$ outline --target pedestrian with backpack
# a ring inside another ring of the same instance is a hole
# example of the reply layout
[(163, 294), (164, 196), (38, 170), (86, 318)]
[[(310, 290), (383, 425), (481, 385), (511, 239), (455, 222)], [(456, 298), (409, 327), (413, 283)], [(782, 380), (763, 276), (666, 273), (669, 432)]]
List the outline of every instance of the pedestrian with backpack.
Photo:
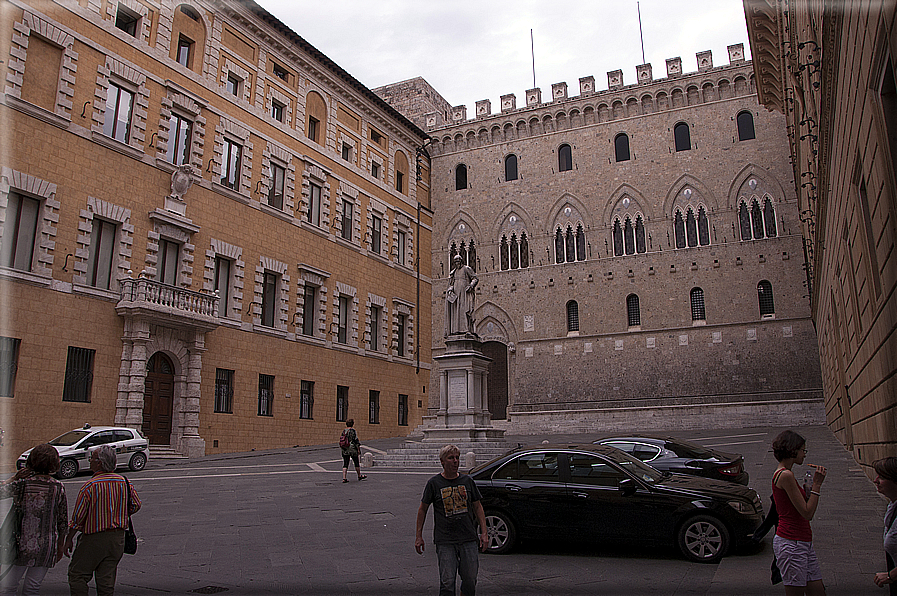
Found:
[(347, 475), (350, 457), (353, 460), (359, 481), (368, 478), (361, 473), (359, 459), (361, 448), (360, 441), (354, 428), (354, 419), (351, 418), (346, 421), (346, 428), (342, 432), (339, 439), (339, 444), (343, 460), (343, 474), (342, 483), (348, 482)]

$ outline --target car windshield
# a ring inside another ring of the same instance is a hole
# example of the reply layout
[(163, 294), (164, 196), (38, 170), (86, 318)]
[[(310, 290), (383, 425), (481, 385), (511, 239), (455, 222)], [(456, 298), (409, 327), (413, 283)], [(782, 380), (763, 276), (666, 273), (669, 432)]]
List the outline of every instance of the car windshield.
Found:
[(59, 446), (69, 446), (73, 445), (89, 434), (92, 431), (84, 430), (72, 430), (48, 442), (50, 445)]
[(659, 482), (663, 476), (661, 472), (626, 453), (615, 449), (612, 453), (604, 454), (610, 459), (631, 474), (647, 484), (653, 484)]
[(700, 459), (709, 459), (714, 457), (714, 453), (710, 450), (700, 445), (679, 439), (675, 441), (666, 441), (665, 448), (675, 453), (679, 458)]

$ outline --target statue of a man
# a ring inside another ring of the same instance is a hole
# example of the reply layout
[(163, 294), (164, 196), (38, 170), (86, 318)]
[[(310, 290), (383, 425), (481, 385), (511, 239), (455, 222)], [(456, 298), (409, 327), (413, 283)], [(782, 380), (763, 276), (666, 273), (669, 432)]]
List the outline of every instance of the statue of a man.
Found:
[(446, 294), (446, 312), (445, 335), (474, 333), (474, 324), (473, 315), (475, 299), (475, 290), (478, 280), (473, 269), (469, 266), (464, 265), (461, 255), (456, 255), (453, 259), (453, 266), (450, 274), (449, 285)]

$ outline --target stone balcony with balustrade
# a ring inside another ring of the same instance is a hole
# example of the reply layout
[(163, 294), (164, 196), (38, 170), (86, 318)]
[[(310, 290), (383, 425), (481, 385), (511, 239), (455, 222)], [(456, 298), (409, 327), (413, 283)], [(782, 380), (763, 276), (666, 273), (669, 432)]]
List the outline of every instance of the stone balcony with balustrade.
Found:
[(211, 331), (219, 326), (218, 311), (218, 295), (194, 291), (166, 284), (140, 276), (136, 279), (128, 278), (121, 280), (121, 298), (115, 308), (119, 315), (144, 318), (160, 324), (196, 327)]

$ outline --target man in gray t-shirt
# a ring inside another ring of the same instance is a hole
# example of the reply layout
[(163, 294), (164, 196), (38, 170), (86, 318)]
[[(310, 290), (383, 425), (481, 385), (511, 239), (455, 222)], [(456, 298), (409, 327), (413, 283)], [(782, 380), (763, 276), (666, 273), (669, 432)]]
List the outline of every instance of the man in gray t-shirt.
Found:
[(455, 445), (445, 445), (439, 455), (443, 472), (429, 479), (424, 490), (417, 516), (415, 547), (419, 555), (424, 553), (423, 527), (430, 504), (434, 506), (434, 534), (440, 577), (440, 596), (455, 596), (456, 575), (461, 575), (461, 596), (475, 596), (478, 567), (478, 547), (484, 550), (489, 542), (480, 493), (470, 476), (459, 474), (460, 450)]

